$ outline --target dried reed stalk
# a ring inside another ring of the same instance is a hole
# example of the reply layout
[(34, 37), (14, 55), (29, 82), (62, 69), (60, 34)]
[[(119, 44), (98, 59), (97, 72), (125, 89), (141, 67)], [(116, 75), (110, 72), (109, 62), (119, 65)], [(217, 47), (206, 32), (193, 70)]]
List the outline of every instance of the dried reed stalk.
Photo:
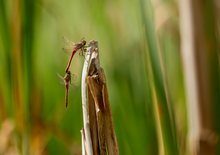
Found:
[(83, 115), (84, 127), (82, 130), (82, 154), (89, 155), (119, 155), (118, 148), (115, 132), (113, 125), (112, 118), (109, 101), (105, 75), (103, 70), (100, 66), (99, 60), (99, 56), (98, 41), (90, 41), (89, 45), (88, 43), (87, 53), (84, 64), (82, 76), (82, 101)]
[[(184, 70), (187, 104), (188, 111), (189, 133), (189, 154), (198, 155), (207, 154), (212, 155), (216, 154), (216, 150), (217, 138), (214, 128), (213, 122), (214, 118), (213, 113), (213, 106), (215, 102), (215, 96), (212, 94), (215, 94), (213, 80), (218, 70), (214, 73), (212, 72), (213, 68), (211, 67), (219, 65), (210, 66), (213, 62), (217, 62), (216, 57), (217, 59), (217, 47), (214, 34), (215, 28), (215, 20), (209, 20), (209, 18), (214, 18), (213, 12), (213, 6), (210, 4), (214, 1), (204, 0), (201, 1), (197, 0), (180, 0), (179, 9), (180, 7), (180, 17), (182, 49), (183, 66)], [(206, 16), (211, 15), (213, 16)], [(207, 23), (209, 26), (208, 28)]]

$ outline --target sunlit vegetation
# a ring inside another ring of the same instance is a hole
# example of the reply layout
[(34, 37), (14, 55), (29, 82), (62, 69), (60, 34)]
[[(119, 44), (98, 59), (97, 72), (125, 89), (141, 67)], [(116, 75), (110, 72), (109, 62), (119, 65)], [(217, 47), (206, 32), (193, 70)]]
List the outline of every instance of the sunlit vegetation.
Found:
[[(22, 154), (67, 155), (71, 154), (76, 155), (81, 154), (81, 136), (80, 131), (83, 126), (81, 102), (81, 90), (80, 81), (84, 57), (76, 53), (70, 68), (74, 76), (69, 94), (69, 104), (67, 109), (65, 105), (65, 88), (57, 74), (63, 76), (70, 55), (62, 49), (65, 45), (62, 38), (65, 37), (75, 42), (79, 41), (84, 37), (87, 41), (94, 39), (99, 42), (101, 64), (105, 71), (115, 130), (121, 155), (154, 155), (158, 154), (173, 155), (182, 155), (189, 154), (195, 148), (189, 142), (191, 134), (198, 134), (194, 141), (200, 140), (205, 142), (202, 148), (206, 148), (206, 142), (211, 145), (220, 153), (220, 146), (217, 142), (220, 127), (218, 122), (220, 97), (219, 72), (219, 18), (219, 2), (215, 0), (202, 0), (200, 3), (194, 0), (190, 7), (194, 8), (190, 16), (184, 10), (184, 0), (139, 0), (97, 1), (75, 0), (0, 0), (0, 154)], [(196, 21), (191, 24), (194, 33), (190, 33), (192, 41), (186, 44), (188, 31), (184, 28), (185, 19)], [(201, 130), (194, 130), (192, 123), (197, 127), (194, 121), (198, 110)], [(186, 59), (184, 52), (188, 46), (190, 51), (195, 52), (195, 58)], [(197, 108), (190, 105), (191, 101), (198, 103)]]

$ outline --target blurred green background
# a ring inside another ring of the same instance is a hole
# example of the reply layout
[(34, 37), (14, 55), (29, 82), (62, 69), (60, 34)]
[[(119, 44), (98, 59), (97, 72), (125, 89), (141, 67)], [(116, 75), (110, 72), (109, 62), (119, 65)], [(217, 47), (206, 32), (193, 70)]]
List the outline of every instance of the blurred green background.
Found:
[[(182, 67), (181, 65), (178, 10), (178, 5), (175, 0), (154, 1), (146, 0), (97, 0), (93, 1), (83, 0), (0, 0), (0, 124), (0, 143), (0, 153), (24, 154), (67, 155), (71, 154), (76, 155), (81, 154), (81, 136), (80, 131), (83, 125), (82, 118), (80, 79), (84, 58), (78, 54), (74, 57), (71, 68), (71, 72), (76, 75), (69, 97), (69, 106), (65, 109), (64, 94), (65, 90), (57, 74), (64, 75), (69, 56), (62, 50), (64, 46), (63, 35), (75, 43), (84, 38), (88, 41), (93, 39), (99, 42), (101, 64), (105, 71), (113, 116), (114, 124), (119, 146), (120, 154), (125, 155), (147, 155), (159, 154), (161, 147), (164, 146), (167, 154), (185, 154), (185, 145), (187, 129)], [(161, 145), (161, 131), (166, 134)], [(172, 108), (169, 114), (168, 101)], [(155, 107), (159, 102), (159, 110)]]

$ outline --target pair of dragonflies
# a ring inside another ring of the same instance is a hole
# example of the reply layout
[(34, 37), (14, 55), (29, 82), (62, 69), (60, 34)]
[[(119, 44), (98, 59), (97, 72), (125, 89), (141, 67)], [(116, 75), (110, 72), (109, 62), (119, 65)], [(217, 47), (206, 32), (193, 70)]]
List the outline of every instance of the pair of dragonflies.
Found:
[(70, 68), (72, 60), (74, 56), (78, 50), (82, 50), (81, 51), (83, 55), (86, 50), (86, 42), (83, 38), (80, 42), (74, 44), (71, 42), (71, 45), (70, 43), (70, 41), (68, 41), (68, 40), (64, 38), (67, 41), (65, 42), (69, 42), (68, 44), (69, 44), (70, 44), (71, 48), (72, 52), (66, 67), (65, 72), (64, 78), (63, 76), (62, 79), (63, 79), (65, 86), (65, 104), (67, 108), (68, 104), (68, 99), (69, 89), (71, 82), (71, 73)]

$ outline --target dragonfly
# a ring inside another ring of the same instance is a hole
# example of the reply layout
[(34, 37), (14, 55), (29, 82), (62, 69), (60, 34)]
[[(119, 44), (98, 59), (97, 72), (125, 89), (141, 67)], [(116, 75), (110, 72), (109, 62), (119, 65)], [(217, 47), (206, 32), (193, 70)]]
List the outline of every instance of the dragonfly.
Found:
[(57, 76), (63, 81), (59, 84), (64, 85), (65, 85), (65, 102), (66, 108), (68, 107), (69, 99), (69, 92), (70, 88), (75, 86), (75, 84), (72, 84), (72, 81), (75, 81), (77, 77), (77, 75), (71, 73), (71, 71), (69, 71), (63, 76), (62, 76), (58, 73), (57, 72)]
[(71, 82), (71, 72), (69, 71), (68, 70), (63, 78), (63, 79), (65, 86), (65, 103), (67, 109), (68, 103), (69, 89)]
[(82, 52), (82, 54), (85, 50), (86, 45), (86, 41), (83, 39), (79, 42), (74, 44), (70, 41), (68, 39), (64, 38), (65, 40), (69, 45), (70, 46), (72, 46), (69, 48), (72, 48), (72, 53), (67, 64), (65, 71), (67, 74), (69, 71), (69, 69), (73, 58), (75, 54), (78, 50), (81, 50)]

